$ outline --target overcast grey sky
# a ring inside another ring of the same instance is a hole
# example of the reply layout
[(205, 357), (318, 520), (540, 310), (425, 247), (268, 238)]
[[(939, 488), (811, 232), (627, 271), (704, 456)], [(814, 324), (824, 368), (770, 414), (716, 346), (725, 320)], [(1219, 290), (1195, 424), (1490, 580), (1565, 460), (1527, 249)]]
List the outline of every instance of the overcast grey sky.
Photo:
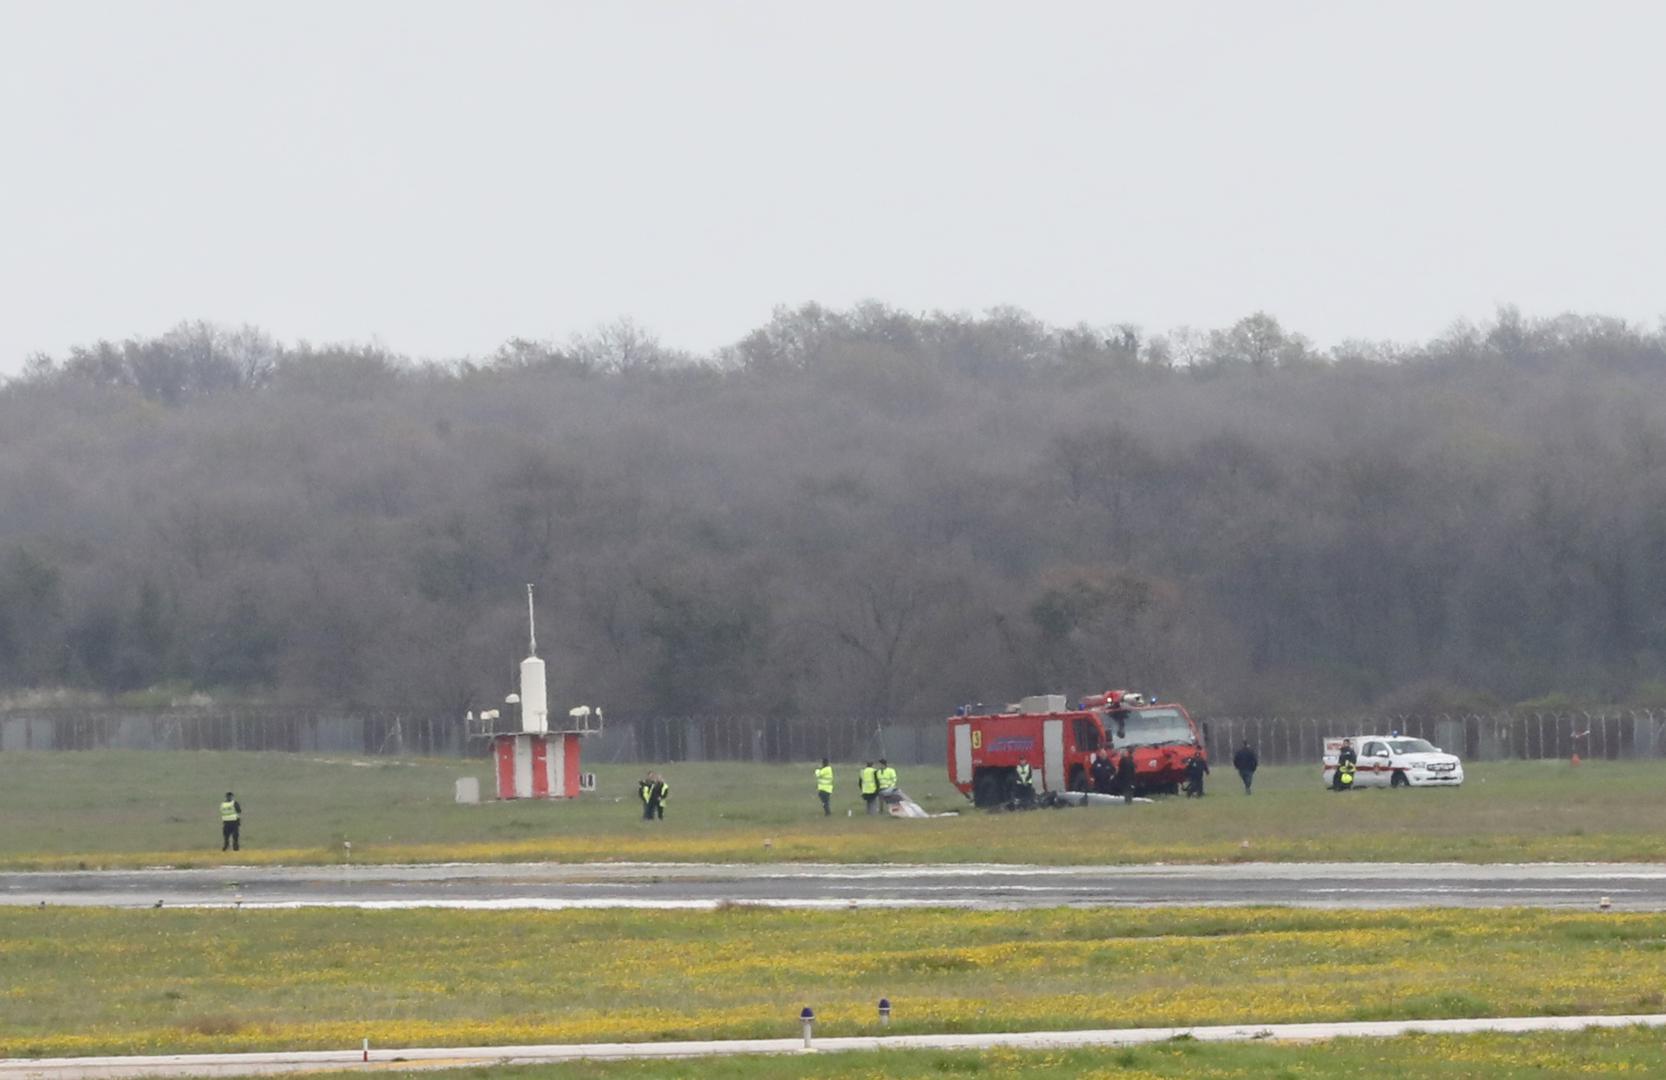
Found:
[(372, 340), (419, 357), (483, 355), (511, 336), (562, 338), (628, 314), (673, 345), (703, 351), (737, 339), (781, 304), (877, 299), (911, 310), (1021, 305), (1047, 321), (1217, 326), (1262, 308), (1326, 346), (1346, 337), (1421, 339), (1512, 302), (1529, 312), (1598, 311), (1652, 323), (1666, 312), (1666, 3), (1640, 2), (857, 2), (31, 2), (0, 0), (0, 372), (15, 371), (27, 352), (163, 330), (184, 318), (255, 324), (286, 340)]

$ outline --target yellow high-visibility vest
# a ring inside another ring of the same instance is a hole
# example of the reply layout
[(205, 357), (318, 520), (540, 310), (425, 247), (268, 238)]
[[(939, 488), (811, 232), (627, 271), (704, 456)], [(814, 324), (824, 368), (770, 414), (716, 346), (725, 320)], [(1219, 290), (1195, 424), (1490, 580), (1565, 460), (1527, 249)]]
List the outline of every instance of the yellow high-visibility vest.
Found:
[(831, 793), (834, 789), (834, 774), (833, 769), (830, 765), (816, 768), (815, 773), (817, 784), (817, 791)]
[(862, 794), (867, 795), (876, 794), (879, 788), (878, 771), (875, 767), (867, 766), (860, 771), (860, 789)]
[(877, 778), (881, 789), (896, 788), (898, 778), (897, 771), (888, 765), (885, 769), (879, 770)]
[(1017, 778), (1020, 784), (1027, 785), (1031, 785), (1033, 781), (1033, 770), (1031, 766), (1027, 764), (1020, 764), (1017, 768)]
[(220, 804), (220, 815), (222, 822), (234, 822), (239, 820), (239, 814), (236, 801), (225, 801)]

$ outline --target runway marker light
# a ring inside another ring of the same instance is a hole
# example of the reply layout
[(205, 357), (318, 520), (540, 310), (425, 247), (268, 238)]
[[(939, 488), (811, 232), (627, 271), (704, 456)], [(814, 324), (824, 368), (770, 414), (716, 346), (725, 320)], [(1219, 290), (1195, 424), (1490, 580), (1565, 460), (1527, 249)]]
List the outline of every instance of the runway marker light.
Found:
[(812, 1049), (812, 1031), (815, 1014), (811, 1007), (805, 1006), (800, 1013), (800, 1017), (803, 1039), (803, 1049), (808, 1050)]
[(1599, 909), (1604, 912), (1610, 911), (1611, 907), (1611, 898), (1608, 896), (1602, 896), (1599, 900)]
[(367, 1036), (363, 1041), (363, 1055), (362, 1059), (364, 1062), (368, 1062), (369, 1042)]
[(888, 1026), (890, 1021), (891, 1013), (891, 1004), (888, 998), (881, 998), (878, 1003), (878, 1016), (881, 1026)]

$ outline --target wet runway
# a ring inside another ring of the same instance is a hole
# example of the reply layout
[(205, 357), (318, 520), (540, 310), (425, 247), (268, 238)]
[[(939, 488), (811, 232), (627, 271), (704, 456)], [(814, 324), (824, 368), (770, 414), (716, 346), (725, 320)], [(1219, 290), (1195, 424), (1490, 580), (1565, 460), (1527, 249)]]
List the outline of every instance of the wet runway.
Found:
[(334, 867), (226, 867), (214, 869), (0, 873), (0, 903), (15, 905), (298, 907), (302, 906), (510, 908), (707, 908), (736, 903), (803, 908), (935, 906), (1000, 909), (1058, 907), (1281, 905), (1335, 908), (1520, 906), (1594, 910), (1605, 896), (1616, 911), (1666, 911), (1666, 864), (1565, 864), (1247, 863), (1213, 866), (1175, 865), (1040, 867), (1007, 865), (679, 864), (551, 864), (547, 863)]

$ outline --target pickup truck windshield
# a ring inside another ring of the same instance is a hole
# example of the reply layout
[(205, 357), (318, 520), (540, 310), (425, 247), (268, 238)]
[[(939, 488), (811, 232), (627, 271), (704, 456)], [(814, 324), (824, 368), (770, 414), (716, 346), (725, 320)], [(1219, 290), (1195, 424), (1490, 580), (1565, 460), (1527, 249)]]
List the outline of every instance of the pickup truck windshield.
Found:
[(1390, 746), (1395, 753), (1418, 753), (1435, 752), (1436, 748), (1426, 740), (1418, 738), (1401, 738), (1388, 740)]
[(1128, 711), (1122, 719), (1123, 737), (1117, 737), (1118, 713), (1108, 713), (1106, 725), (1116, 746), (1150, 746), (1168, 743), (1192, 744), (1193, 734), (1179, 710), (1171, 708), (1147, 708)]

